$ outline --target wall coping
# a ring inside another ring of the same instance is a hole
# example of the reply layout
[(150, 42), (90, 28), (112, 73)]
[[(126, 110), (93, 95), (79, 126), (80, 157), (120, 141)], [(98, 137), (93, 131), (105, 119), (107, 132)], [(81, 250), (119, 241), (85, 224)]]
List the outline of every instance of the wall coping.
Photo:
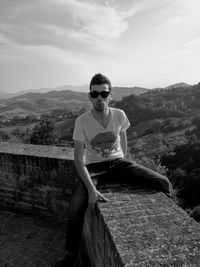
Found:
[[(150, 192), (143, 190), (139, 190), (126, 187), (117, 192), (111, 191), (104, 195), (110, 200), (108, 204), (100, 204), (99, 207), (104, 219), (105, 223), (109, 229), (115, 245), (125, 266), (194, 266), (200, 262), (200, 224), (193, 219), (171, 199), (167, 197), (164, 193), (158, 192)], [(110, 211), (112, 208), (112, 214)]]
[(2, 142), (0, 142), (0, 153), (14, 154), (21, 155), (42, 157), (55, 158), (62, 159), (73, 160), (73, 148), (69, 147), (46, 146), (44, 145), (35, 145), (18, 143)]
[[(92, 251), (95, 245), (96, 250), (101, 247), (103, 257), (99, 260), (106, 265), (100, 264), (91, 259), (92, 266), (102, 267), (107, 266), (119, 267), (152, 266), (182, 266), (186, 267), (191, 266), (199, 266), (200, 260), (200, 224), (193, 219), (171, 199), (161, 192), (151, 191), (146, 191), (143, 189), (132, 188), (126, 185), (118, 185), (114, 187), (107, 188), (101, 191), (109, 201), (106, 203), (98, 203), (98, 212), (94, 215), (92, 211), (88, 211), (87, 217), (92, 217), (92, 219), (87, 219), (87, 224), (90, 222), (91, 234), (87, 225), (85, 227), (85, 239), (91, 243), (92, 236), (95, 235), (94, 231), (98, 231), (99, 239), (97, 242), (104, 242), (103, 246), (99, 244), (88, 245), (89, 254), (98, 255), (98, 251)], [(104, 229), (98, 229), (97, 224), (101, 224), (102, 219), (104, 222)], [(90, 240), (87, 239), (89, 234)], [(110, 236), (109, 240), (106, 236)], [(97, 215), (99, 218), (95, 218)]]

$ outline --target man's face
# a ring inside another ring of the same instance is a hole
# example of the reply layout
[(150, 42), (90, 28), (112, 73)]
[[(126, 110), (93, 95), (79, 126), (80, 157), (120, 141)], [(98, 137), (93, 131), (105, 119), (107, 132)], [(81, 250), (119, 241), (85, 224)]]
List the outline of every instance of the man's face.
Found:
[[(95, 110), (98, 111), (102, 111), (106, 109), (107, 109), (109, 101), (110, 101), (109, 87), (108, 84), (102, 84), (98, 85), (93, 85), (91, 86), (91, 90), (89, 94), (89, 98), (92, 103)], [(101, 95), (97, 93), (101, 93), (103, 95)]]

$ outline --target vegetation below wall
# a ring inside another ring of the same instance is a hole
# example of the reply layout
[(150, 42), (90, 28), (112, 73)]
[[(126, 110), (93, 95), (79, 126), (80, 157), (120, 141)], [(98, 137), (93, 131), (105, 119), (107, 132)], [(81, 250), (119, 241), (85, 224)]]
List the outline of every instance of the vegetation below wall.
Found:
[(172, 153), (165, 154), (161, 158), (161, 164), (167, 168), (167, 174), (172, 182), (176, 192), (179, 203), (183, 208), (187, 209), (191, 216), (193, 216), (196, 220), (200, 221), (200, 199), (199, 195), (200, 191), (200, 161), (199, 163), (200, 155), (200, 116), (198, 121), (196, 119), (196, 127), (191, 131), (186, 131), (186, 136), (187, 142), (181, 145), (177, 145)]

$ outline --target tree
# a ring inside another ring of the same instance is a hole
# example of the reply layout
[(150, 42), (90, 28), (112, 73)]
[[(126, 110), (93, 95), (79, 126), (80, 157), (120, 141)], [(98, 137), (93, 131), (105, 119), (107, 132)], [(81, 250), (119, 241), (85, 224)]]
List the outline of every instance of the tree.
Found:
[[(199, 196), (200, 192), (200, 165), (199, 161), (200, 155), (200, 140), (198, 136), (192, 135), (196, 138), (192, 138), (189, 136), (187, 144), (180, 145), (174, 148), (174, 152), (167, 155), (161, 156), (161, 164), (167, 167), (168, 175), (174, 187), (177, 191), (177, 196), (182, 199), (182, 202), (185, 207), (192, 207), (196, 205), (200, 205), (200, 200)], [(195, 133), (192, 131), (193, 135)]]
[(8, 134), (4, 131), (1, 130), (0, 133), (0, 140), (4, 141), (8, 141), (10, 138)]
[(29, 143), (33, 144), (48, 145), (53, 145), (57, 144), (58, 140), (58, 138), (55, 131), (55, 125), (53, 121), (50, 117), (45, 115), (46, 116), (42, 116), (39, 122), (33, 129), (30, 135), (29, 142)]

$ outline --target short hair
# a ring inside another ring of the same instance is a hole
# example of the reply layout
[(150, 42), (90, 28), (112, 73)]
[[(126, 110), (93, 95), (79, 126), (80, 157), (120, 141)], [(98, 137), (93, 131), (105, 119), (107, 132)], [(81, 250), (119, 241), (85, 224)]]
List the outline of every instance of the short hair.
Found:
[(92, 85), (96, 85), (107, 84), (109, 88), (109, 91), (111, 91), (112, 86), (110, 80), (105, 76), (100, 73), (96, 74), (92, 77), (92, 78), (90, 82), (90, 90), (91, 92), (91, 87)]

